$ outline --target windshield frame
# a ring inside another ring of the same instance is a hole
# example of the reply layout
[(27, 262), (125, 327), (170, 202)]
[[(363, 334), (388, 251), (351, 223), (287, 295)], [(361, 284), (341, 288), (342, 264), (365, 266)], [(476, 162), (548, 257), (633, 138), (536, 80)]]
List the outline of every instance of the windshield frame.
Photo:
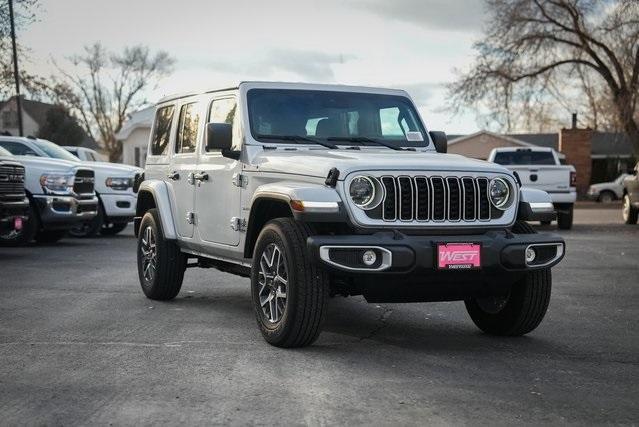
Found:
[[(81, 162), (81, 160), (68, 151), (62, 147), (50, 141), (40, 139), (33, 142), (36, 147), (48, 157), (53, 158), (60, 159), (68, 161), (77, 162)], [(60, 154), (57, 156), (51, 154), (56, 153), (56, 152)]]
[[(411, 112), (418, 130), (422, 135), (422, 141), (409, 141), (405, 139), (377, 138), (372, 139), (382, 139), (386, 143), (395, 145), (397, 147), (404, 148), (424, 149), (432, 147), (430, 136), (418, 110), (410, 97), (399, 94), (391, 94), (380, 92), (369, 92), (345, 91), (329, 89), (292, 88), (274, 87), (251, 87), (245, 92), (246, 112), (246, 119), (248, 122), (249, 133), (252, 139), (261, 145), (268, 144), (274, 144), (293, 145), (292, 141), (282, 140), (277, 140), (274, 134), (272, 139), (263, 138), (263, 134), (259, 132), (255, 125), (251, 109), (251, 95), (253, 91), (294, 92), (312, 92), (343, 95), (348, 94), (372, 96), (377, 96), (387, 98), (394, 98), (398, 100)], [(331, 140), (331, 137), (319, 137), (315, 135), (297, 135), (299, 136), (311, 138), (329, 142), (338, 146), (345, 147), (353, 146), (390, 149), (382, 146), (381, 144), (362, 142)], [(316, 145), (316, 143), (309, 141), (307, 142), (299, 141), (294, 145)], [(353, 135), (354, 139), (362, 136)]]

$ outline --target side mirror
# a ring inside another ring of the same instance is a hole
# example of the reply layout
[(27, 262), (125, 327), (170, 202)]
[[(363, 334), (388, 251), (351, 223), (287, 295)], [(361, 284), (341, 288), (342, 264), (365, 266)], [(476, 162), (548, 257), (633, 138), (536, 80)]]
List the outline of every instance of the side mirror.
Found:
[(232, 151), (232, 125), (227, 123), (208, 123), (206, 129), (206, 150), (208, 151), (221, 150), (222, 156), (238, 160), (239, 156), (239, 151)]
[(429, 134), (433, 142), (438, 153), (447, 153), (447, 137), (445, 132), (437, 131), (430, 131)]

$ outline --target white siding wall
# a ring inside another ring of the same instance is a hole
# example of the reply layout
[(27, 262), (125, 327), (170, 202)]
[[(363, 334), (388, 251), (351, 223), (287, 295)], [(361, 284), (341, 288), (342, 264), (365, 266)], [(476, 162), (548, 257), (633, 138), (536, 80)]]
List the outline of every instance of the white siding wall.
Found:
[[(138, 128), (131, 132), (126, 139), (122, 140), (123, 148), (123, 155), (122, 159), (123, 163), (135, 166), (144, 167), (148, 145), (150, 131), (150, 127), (141, 127), (143, 128)], [(136, 157), (136, 151), (137, 153), (137, 160)]]

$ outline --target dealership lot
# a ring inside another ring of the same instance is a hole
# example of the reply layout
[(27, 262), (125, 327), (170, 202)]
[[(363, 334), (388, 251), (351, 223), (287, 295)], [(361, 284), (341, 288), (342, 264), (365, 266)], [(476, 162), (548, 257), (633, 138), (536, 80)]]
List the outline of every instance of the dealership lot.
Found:
[(179, 298), (167, 304), (145, 299), (138, 286), (134, 245), (131, 229), (112, 239), (65, 239), (56, 245), (0, 250), (0, 416), (3, 424), (212, 423), (309, 424), (336, 423), (410, 424), (437, 423), (580, 423), (636, 423), (639, 418), (637, 401), (639, 370), (639, 226), (623, 226), (618, 209), (577, 209), (574, 230), (562, 233), (569, 247), (565, 260), (553, 270), (554, 288), (549, 312), (540, 327), (527, 337), (511, 339), (491, 338), (477, 331), (460, 302), (400, 305), (368, 305), (361, 297), (332, 299), (325, 331), (314, 346), (298, 350), (273, 349), (262, 340), (253, 316), (248, 281), (213, 270), (188, 269)]

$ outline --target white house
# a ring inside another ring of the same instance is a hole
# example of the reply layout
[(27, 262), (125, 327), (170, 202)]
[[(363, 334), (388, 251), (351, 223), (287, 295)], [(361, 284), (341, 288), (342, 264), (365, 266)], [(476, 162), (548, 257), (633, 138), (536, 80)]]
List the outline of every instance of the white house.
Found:
[(152, 106), (137, 111), (131, 114), (130, 118), (125, 122), (121, 130), (117, 133), (116, 137), (122, 144), (122, 162), (126, 164), (142, 167), (144, 167), (145, 163), (154, 112), (155, 108)]

